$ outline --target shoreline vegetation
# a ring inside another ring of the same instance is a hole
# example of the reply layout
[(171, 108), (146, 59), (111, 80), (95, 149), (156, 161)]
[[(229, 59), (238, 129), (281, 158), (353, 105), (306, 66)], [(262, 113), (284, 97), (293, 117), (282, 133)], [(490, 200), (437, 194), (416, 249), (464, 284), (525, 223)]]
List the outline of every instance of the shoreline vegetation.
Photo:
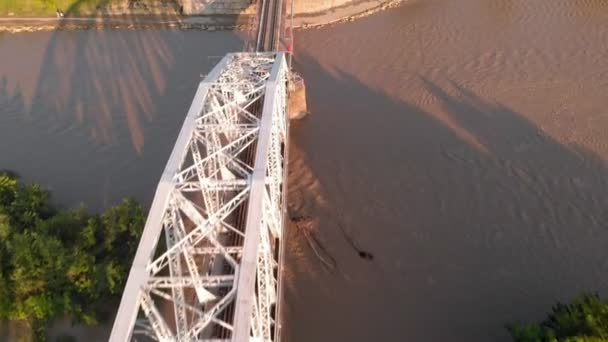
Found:
[(73, 209), (60, 210), (52, 204), (50, 192), (37, 184), (25, 184), (14, 174), (0, 171), (0, 320), (18, 326), (18, 337), (25, 340), (46, 341), (49, 326), (58, 321), (69, 317), (73, 324), (96, 325), (111, 320), (124, 287), (146, 218), (143, 208), (134, 199), (125, 199), (119, 204), (108, 209), (103, 214), (92, 214), (83, 206)]
[(558, 302), (544, 320), (540, 322), (508, 324), (506, 327), (510, 333), (514, 342), (555, 342), (559, 341), (570, 342), (593, 342), (608, 341), (608, 299), (602, 299), (598, 294), (592, 293), (584, 293), (577, 297), (570, 303), (566, 304)]

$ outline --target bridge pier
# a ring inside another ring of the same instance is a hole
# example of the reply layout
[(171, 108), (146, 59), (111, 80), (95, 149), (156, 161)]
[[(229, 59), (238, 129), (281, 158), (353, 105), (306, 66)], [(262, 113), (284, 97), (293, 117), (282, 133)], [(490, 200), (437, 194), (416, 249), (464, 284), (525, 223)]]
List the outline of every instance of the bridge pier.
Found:
[(288, 116), (290, 120), (296, 120), (305, 117), (308, 113), (306, 98), (306, 88), (304, 80), (299, 75), (294, 72), (291, 72), (288, 90), (289, 94), (288, 109)]

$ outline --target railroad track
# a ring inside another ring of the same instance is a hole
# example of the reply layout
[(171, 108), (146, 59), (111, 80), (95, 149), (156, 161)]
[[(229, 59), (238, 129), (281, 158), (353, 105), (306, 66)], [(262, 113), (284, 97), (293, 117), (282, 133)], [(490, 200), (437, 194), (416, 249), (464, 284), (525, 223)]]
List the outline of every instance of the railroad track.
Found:
[(279, 44), (282, 9), (282, 0), (259, 0), (262, 2), (259, 12), (259, 23), (256, 42), (256, 52), (267, 52), (276, 51)]
[[(258, 0), (261, 2), (258, 11), (258, 23), (255, 48), (255, 52), (269, 52), (276, 51), (279, 47), (280, 31), (282, 15), (282, 0)], [(247, 201), (236, 210), (234, 217), (234, 227), (244, 233), (246, 222)], [(252, 143), (244, 152), (242, 156), (242, 161), (253, 168), (255, 156), (256, 143)], [(218, 326), (212, 333), (212, 337), (226, 339), (231, 337), (232, 332), (226, 328)], [(226, 236), (230, 246), (241, 246), (243, 243), (243, 236), (232, 232)], [(233, 302), (224, 311), (221, 318), (226, 322), (232, 323), (235, 307)], [(252, 104), (251, 109), (252, 113), (260, 119), (263, 108), (262, 100), (258, 100), (256, 103)], [(276, 325), (272, 330), (276, 335)], [(229, 267), (228, 264), (224, 262), (224, 267)], [(278, 246), (275, 251), (278, 255)], [(236, 259), (240, 259), (240, 254)], [(274, 321), (277, 317), (272, 317)]]
[[(282, 15), (282, 0), (261, 0), (261, 6), (258, 11), (258, 24), (255, 49), (256, 52), (268, 52), (275, 51), (279, 48), (280, 30)], [(246, 223), (246, 219), (247, 201), (236, 210), (234, 217), (234, 227), (243, 233)], [(256, 143), (252, 143), (244, 152), (242, 157), (242, 161), (253, 168), (256, 148)], [(213, 333), (213, 337), (223, 339), (230, 338), (232, 334), (230, 330), (218, 326)], [(231, 246), (239, 246), (243, 244), (243, 237), (233, 232), (228, 234), (227, 238)], [(232, 323), (232, 319), (235, 309), (234, 303), (231, 303), (224, 311), (222, 317), (224, 321)], [(252, 104), (251, 109), (253, 114), (260, 118), (264, 104), (259, 99), (256, 103)], [(226, 263), (224, 266), (229, 267)], [(236, 257), (240, 259), (240, 255)]]

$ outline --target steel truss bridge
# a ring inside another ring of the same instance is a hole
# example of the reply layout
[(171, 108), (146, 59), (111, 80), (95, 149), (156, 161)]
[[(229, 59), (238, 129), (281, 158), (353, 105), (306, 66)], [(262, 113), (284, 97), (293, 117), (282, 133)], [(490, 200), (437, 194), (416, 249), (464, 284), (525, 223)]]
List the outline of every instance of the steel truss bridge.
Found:
[(288, 69), (283, 53), (276, 52), (228, 53), (200, 84), (158, 186), (130, 272), (109, 341), (279, 341), (280, 327), (278, 316), (280, 260), (284, 222), (288, 127), (286, 108)]

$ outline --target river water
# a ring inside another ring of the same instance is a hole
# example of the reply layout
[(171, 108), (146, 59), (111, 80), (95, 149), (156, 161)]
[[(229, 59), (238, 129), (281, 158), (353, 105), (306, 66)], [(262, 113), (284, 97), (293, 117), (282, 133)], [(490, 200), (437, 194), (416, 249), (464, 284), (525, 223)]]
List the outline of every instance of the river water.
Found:
[[(297, 230), (311, 229), (319, 242), (317, 258), (306, 239), (292, 231), (289, 241), (285, 336), (288, 341), (509, 341), (504, 323), (542, 318), (556, 300), (568, 300), (584, 289), (608, 295), (608, 10), (608, 2), (599, 0), (499, 0), (421, 0), (350, 23), (296, 34), (296, 66), (306, 80), (310, 117), (293, 125), (290, 200), (292, 215), (313, 217), (313, 222), (298, 226)], [(359, 251), (373, 254), (373, 259), (359, 257)]]
[[(295, 66), (307, 81), (310, 116), (292, 124), (289, 189), (290, 215), (311, 218), (290, 226), (288, 235), (283, 335), (286, 341), (509, 341), (504, 323), (541, 318), (556, 300), (566, 300), (586, 289), (608, 295), (608, 97), (608, 3), (601, 0), (419, 0), (354, 22), (297, 33)], [(59, 202), (69, 207), (82, 201), (97, 211), (127, 196), (135, 196), (148, 205), (201, 74), (207, 72), (224, 52), (242, 50), (242, 41), (236, 34), (167, 31), (103, 32), (90, 31), (0, 35), (0, 165), (50, 187)]]
[(149, 205), (199, 81), (227, 52), (242, 50), (243, 43), (239, 35), (227, 32), (172, 31), (166, 30), (134, 31), (109, 31), (61, 31), (0, 35), (0, 168), (15, 171), (27, 180), (39, 182), (49, 187), (59, 203), (70, 207), (82, 203), (94, 210), (100, 210), (118, 202), (125, 196), (133, 196)]

